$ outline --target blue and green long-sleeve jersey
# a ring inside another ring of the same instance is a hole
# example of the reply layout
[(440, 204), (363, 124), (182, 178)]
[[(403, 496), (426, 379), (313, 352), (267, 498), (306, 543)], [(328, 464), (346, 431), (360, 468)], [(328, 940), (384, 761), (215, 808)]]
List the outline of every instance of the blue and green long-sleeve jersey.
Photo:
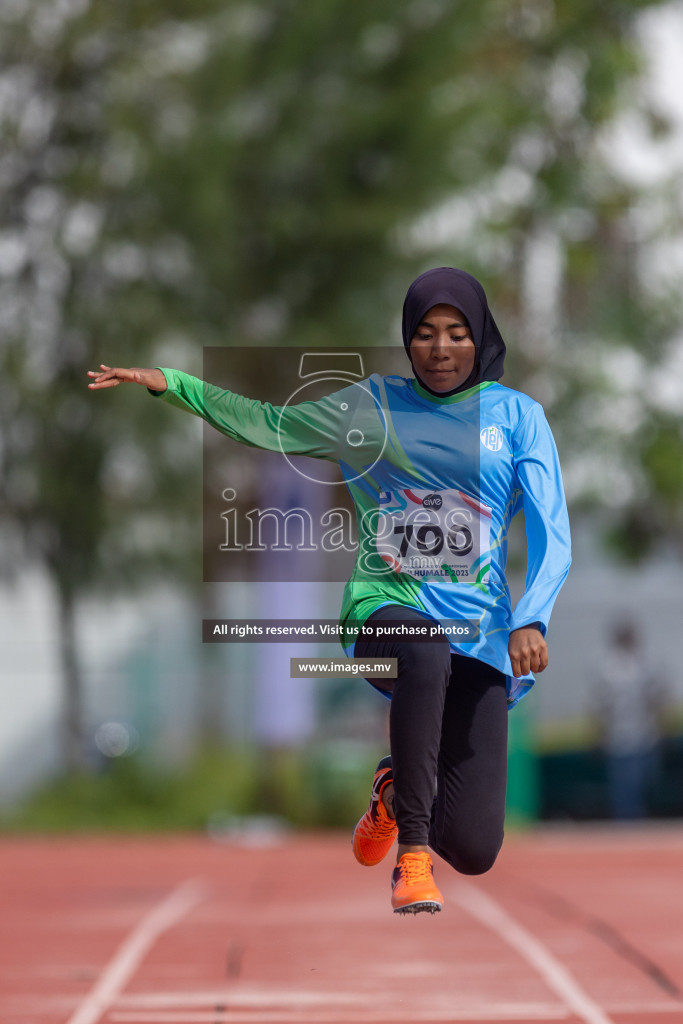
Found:
[[(232, 393), (174, 369), (162, 369), (169, 386), (162, 400), (199, 415), (225, 435), (250, 446), (337, 462), (356, 508), (359, 544), (355, 567), (344, 589), (341, 623), (364, 621), (375, 609), (392, 603), (412, 607), (438, 622), (466, 620), (478, 624), (478, 638), (474, 643), (448, 639), (454, 651), (486, 662), (506, 674), (510, 707), (533, 685), (533, 676), (513, 678), (507, 647), (510, 630), (538, 622), (545, 634), (554, 602), (570, 566), (570, 533), (559, 462), (554, 440), (541, 406), (529, 397), (492, 381), (448, 397), (437, 397), (410, 378), (374, 375), (319, 400), (278, 407)], [(524, 509), (527, 541), (526, 589), (513, 612), (506, 575), (507, 541), (511, 519)], [(348, 638), (347, 653), (353, 654), (353, 639)]]

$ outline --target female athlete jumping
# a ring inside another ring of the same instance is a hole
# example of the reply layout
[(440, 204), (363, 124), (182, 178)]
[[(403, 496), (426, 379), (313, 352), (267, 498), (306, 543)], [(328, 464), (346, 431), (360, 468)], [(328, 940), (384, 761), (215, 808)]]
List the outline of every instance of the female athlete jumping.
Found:
[[(358, 558), (344, 595), (341, 617), (347, 654), (364, 659), (396, 657), (398, 678), (367, 680), (390, 699), (390, 755), (377, 764), (369, 807), (354, 829), (353, 852), (362, 865), (378, 864), (398, 837), (398, 855), (392, 878), (392, 906), (398, 914), (440, 910), (444, 900), (434, 882), (430, 848), (463, 874), (482, 873), (492, 866), (503, 840), (507, 754), (507, 714), (548, 664), (546, 632), (552, 607), (570, 566), (569, 526), (556, 447), (541, 406), (524, 394), (500, 385), (506, 349), (479, 281), (460, 269), (438, 268), (421, 275), (409, 288), (403, 308), (403, 339), (413, 376), (374, 376), (318, 401), (278, 408), (225, 391), (174, 369), (109, 368), (89, 372), (93, 391), (134, 381), (164, 400), (196, 414), (233, 439), (252, 446), (337, 461), (355, 503), (359, 530)], [(512, 517), (524, 509), (528, 561), (525, 591), (513, 611), (506, 577), (507, 537)], [(440, 624), (438, 636), (426, 638), (422, 626)]]

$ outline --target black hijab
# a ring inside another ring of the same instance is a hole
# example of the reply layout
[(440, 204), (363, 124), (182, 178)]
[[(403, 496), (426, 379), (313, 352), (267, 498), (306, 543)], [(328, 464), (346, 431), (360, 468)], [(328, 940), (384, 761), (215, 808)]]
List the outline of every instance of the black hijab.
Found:
[(410, 343), (418, 327), (428, 310), (439, 304), (449, 304), (459, 309), (467, 319), (475, 346), (475, 361), (473, 371), (463, 384), (449, 392), (435, 392), (416, 376), (425, 389), (440, 397), (446, 397), (469, 388), (484, 381), (498, 381), (502, 375), (506, 350), (504, 341), (489, 309), (484, 289), (477, 279), (461, 269), (443, 267), (426, 271), (413, 282), (408, 290), (403, 309), (402, 329), (404, 345), (410, 359)]

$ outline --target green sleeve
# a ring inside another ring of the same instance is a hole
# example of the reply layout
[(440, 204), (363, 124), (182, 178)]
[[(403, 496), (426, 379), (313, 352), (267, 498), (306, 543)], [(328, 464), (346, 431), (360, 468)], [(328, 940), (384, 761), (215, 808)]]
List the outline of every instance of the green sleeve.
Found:
[(227, 436), (248, 446), (293, 454), (303, 454), (319, 458), (337, 460), (340, 400), (337, 396), (329, 396), (319, 401), (304, 402), (298, 405), (280, 407), (244, 397), (205, 382), (181, 371), (159, 367), (166, 378), (168, 389), (164, 392), (150, 392), (170, 404), (193, 413)]

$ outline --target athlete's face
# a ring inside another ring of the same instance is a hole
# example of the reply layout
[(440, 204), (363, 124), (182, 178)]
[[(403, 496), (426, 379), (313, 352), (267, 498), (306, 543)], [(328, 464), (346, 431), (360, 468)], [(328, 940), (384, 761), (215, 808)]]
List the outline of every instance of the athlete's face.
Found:
[(425, 314), (410, 343), (410, 354), (416, 375), (435, 392), (449, 392), (465, 382), (473, 370), (476, 352), (474, 343), (465, 316), (455, 307), (444, 303), (433, 307)]

